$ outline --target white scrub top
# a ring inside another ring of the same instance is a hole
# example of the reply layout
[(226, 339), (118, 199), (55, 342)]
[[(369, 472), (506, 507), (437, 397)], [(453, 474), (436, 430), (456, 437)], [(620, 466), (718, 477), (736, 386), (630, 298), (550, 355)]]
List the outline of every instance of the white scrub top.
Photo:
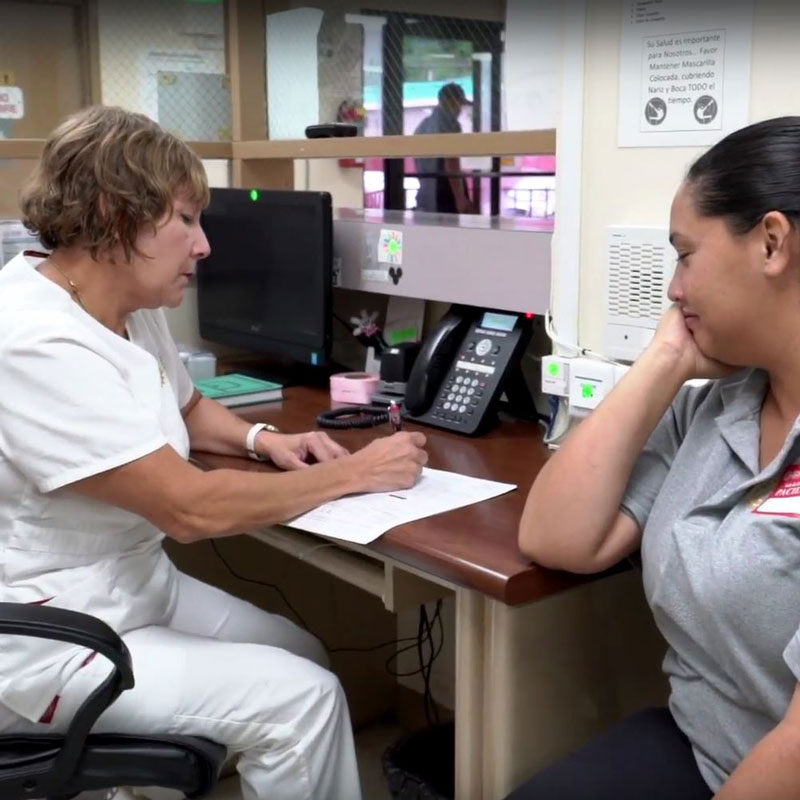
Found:
[[(175, 601), (176, 573), (161, 547), (163, 533), (137, 514), (81, 496), (63, 486), (124, 464), (169, 445), (186, 459), (190, 440), (179, 409), (191, 400), (193, 386), (170, 337), (163, 310), (142, 310), (129, 315), (126, 341), (89, 316), (66, 291), (36, 271), (43, 258), (26, 253), (13, 258), (0, 272), (0, 601), (49, 604), (98, 616), (119, 633), (166, 621)], [(31, 721), (39, 721), (62, 689), (91, 653), (84, 648), (46, 640), (0, 636), (0, 703)]]

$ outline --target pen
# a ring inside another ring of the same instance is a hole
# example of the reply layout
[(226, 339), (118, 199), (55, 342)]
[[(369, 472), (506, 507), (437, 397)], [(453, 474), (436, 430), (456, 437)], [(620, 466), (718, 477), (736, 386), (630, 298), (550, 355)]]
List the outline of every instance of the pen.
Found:
[(391, 401), (389, 408), (389, 421), (392, 428), (392, 432), (395, 433), (401, 430), (402, 426), (402, 421), (399, 407), (395, 401)]

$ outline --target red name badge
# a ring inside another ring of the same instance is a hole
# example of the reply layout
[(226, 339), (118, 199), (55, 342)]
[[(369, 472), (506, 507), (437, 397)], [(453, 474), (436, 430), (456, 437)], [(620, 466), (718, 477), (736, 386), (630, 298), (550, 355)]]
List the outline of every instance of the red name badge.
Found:
[(754, 508), (754, 513), (772, 515), (800, 517), (800, 464), (794, 464), (787, 468), (783, 474), (778, 484), (766, 498)]

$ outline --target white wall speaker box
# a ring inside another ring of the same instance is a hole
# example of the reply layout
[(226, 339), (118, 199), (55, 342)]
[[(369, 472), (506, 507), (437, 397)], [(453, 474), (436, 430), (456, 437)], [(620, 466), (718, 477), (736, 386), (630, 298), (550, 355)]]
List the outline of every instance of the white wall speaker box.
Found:
[(607, 230), (605, 335), (604, 352), (607, 357), (629, 361), (634, 361), (650, 341), (663, 311), (668, 307), (667, 289), (675, 266), (675, 256), (665, 228), (630, 226), (609, 226)]

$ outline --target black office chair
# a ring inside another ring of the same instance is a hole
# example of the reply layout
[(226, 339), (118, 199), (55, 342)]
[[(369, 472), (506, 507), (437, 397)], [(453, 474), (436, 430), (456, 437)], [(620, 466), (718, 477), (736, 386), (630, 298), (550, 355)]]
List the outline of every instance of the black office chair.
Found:
[(210, 791), (217, 781), (221, 765), (226, 756), (226, 748), (209, 740), (195, 736), (98, 734), (89, 733), (98, 717), (122, 692), (135, 686), (130, 654), (123, 641), (110, 627), (95, 617), (72, 611), (38, 605), (0, 603), (0, 636), (19, 635), (69, 642), (90, 648), (109, 659), (115, 665), (112, 673), (82, 704), (65, 734), (18, 734), (0, 735), (0, 799), (5, 800), (29, 800), (36, 798), (67, 800), (82, 792), (122, 786), (154, 786), (177, 789), (189, 797), (198, 797)]

